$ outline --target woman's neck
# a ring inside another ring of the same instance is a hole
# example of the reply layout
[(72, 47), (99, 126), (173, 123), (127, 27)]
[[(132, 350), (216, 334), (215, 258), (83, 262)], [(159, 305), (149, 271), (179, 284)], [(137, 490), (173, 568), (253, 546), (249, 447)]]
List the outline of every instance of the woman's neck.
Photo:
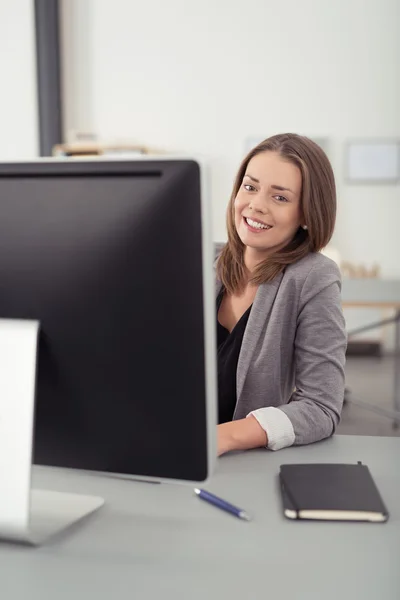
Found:
[(251, 277), (259, 264), (265, 260), (268, 254), (264, 251), (265, 252), (260, 252), (252, 248), (246, 247), (244, 254), (244, 264), (248, 273), (249, 277)]

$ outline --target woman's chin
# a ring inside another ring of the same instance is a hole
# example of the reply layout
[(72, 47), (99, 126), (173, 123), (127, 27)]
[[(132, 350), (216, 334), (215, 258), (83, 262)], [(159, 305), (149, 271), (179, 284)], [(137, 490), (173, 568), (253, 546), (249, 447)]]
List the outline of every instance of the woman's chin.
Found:
[(270, 247), (270, 245), (265, 242), (265, 240), (255, 238), (254, 240), (255, 236), (249, 235), (239, 235), (240, 238), (243, 244), (248, 248), (262, 252), (264, 251), (268, 251)]

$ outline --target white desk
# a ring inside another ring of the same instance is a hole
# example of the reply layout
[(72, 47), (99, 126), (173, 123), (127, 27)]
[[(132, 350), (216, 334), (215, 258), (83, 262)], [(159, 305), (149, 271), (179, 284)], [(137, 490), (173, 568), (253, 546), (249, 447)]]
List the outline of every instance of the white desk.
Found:
[[(49, 545), (38, 549), (0, 544), (0, 587), (3, 600), (205, 600), (251, 600), (269, 598), (276, 600), (351, 600), (399, 600), (400, 593), (400, 439), (347, 436), (337, 436), (330, 440), (307, 447), (291, 448), (274, 453), (262, 450), (221, 457), (209, 489), (244, 508), (254, 515), (254, 522), (243, 522), (195, 498), (190, 488), (116, 480), (57, 470), (36, 469), (35, 483), (55, 489), (102, 495), (107, 499), (105, 507)], [(292, 522), (282, 517), (277, 475), (280, 464), (292, 462), (354, 462), (359, 459), (368, 464), (391, 514), (387, 524), (343, 524)]]
[[(342, 285), (342, 299), (344, 307), (372, 308), (385, 309), (393, 309), (394, 313), (393, 317), (376, 322), (349, 332), (349, 337), (355, 334), (374, 329), (379, 328), (384, 325), (391, 324), (395, 325), (395, 360), (393, 378), (393, 409), (392, 416), (394, 420), (393, 422), (395, 426), (400, 425), (400, 280), (370, 279), (349, 279), (343, 278)], [(374, 411), (389, 415), (389, 411), (375, 407)], [(359, 402), (357, 403), (362, 405), (365, 403)], [(366, 409), (369, 406), (365, 404)]]
[(400, 310), (400, 280), (394, 280), (374, 278), (356, 279), (343, 278), (342, 283), (342, 295), (343, 305), (349, 307), (384, 308), (392, 308), (396, 310)]

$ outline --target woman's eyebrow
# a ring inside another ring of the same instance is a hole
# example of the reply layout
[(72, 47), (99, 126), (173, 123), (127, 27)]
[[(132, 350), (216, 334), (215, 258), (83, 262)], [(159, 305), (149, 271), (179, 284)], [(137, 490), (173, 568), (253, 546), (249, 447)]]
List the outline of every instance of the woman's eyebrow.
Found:
[(247, 173), (246, 172), (245, 177), (251, 178), (250, 179), (253, 181), (257, 183), (259, 183), (259, 180), (252, 176)]
[[(295, 193), (289, 188), (288, 188), (275, 184), (271, 185), (272, 186), (270, 187), (279, 191), (288, 191), (292, 193)], [(244, 175), (256, 183), (260, 183), (260, 181), (258, 179), (247, 173)]]
[(286, 188), (278, 185), (271, 185), (271, 188), (275, 189), (279, 191), (288, 191), (292, 193), (294, 193), (290, 188)]

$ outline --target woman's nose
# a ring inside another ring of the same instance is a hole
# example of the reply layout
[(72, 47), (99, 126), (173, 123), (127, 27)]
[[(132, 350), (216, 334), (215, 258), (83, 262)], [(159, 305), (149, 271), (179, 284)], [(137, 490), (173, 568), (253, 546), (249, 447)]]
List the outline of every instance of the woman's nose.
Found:
[(258, 196), (253, 196), (249, 204), (249, 209), (264, 214), (268, 212), (268, 209), (267, 202)]

